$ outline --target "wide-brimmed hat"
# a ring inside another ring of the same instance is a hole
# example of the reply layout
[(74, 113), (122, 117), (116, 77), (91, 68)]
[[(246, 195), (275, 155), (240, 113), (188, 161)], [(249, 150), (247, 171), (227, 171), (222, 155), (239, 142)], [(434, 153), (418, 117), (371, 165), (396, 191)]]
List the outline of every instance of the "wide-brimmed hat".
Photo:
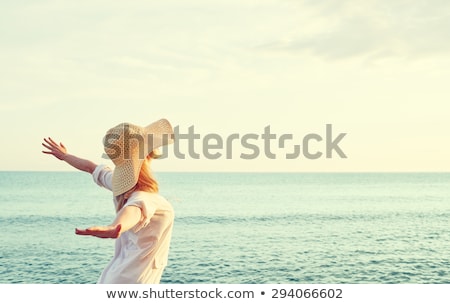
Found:
[(117, 196), (124, 193), (134, 187), (137, 183), (142, 165), (148, 155), (153, 151), (157, 152), (158, 148), (174, 142), (173, 133), (173, 128), (167, 119), (161, 119), (143, 127), (130, 123), (121, 123), (107, 131), (103, 141), (105, 152), (115, 165), (112, 178), (112, 187), (113, 195)]

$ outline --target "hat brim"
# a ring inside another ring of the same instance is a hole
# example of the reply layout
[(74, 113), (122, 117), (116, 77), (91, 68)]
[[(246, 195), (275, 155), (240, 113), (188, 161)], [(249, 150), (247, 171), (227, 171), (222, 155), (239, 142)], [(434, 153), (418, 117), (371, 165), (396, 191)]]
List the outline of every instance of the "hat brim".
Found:
[(145, 138), (147, 145), (147, 154), (150, 154), (154, 150), (160, 147), (170, 144), (174, 142), (173, 133), (173, 129), (170, 123), (167, 119), (161, 119), (148, 125), (144, 129)]
[(112, 187), (113, 195), (116, 196), (120, 195), (126, 192), (131, 189), (137, 184), (139, 177), (140, 170), (144, 161), (140, 159), (136, 161), (132, 161), (131, 159), (115, 167), (113, 172), (112, 179)]

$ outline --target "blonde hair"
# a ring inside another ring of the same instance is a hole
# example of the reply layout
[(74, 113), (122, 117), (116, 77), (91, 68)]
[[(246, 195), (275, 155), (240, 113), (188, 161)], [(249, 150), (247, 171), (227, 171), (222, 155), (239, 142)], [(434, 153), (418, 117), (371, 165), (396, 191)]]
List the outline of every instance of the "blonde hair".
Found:
[(117, 203), (118, 201), (116, 210), (117, 212), (122, 209), (133, 192), (138, 191), (142, 191), (154, 193), (157, 193), (159, 190), (158, 184), (156, 180), (153, 176), (150, 169), (150, 160), (155, 156), (152, 151), (147, 157), (142, 166), (140, 170), (139, 177), (136, 185), (132, 188), (126, 192), (117, 196), (116, 197)]

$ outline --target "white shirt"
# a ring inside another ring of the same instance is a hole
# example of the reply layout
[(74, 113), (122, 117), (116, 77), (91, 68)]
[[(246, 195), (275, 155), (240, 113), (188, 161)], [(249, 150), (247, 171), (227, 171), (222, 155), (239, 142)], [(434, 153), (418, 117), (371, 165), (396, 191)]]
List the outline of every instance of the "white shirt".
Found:
[[(167, 264), (174, 219), (174, 211), (171, 205), (165, 198), (158, 194), (140, 191), (136, 191), (129, 197), (125, 206), (138, 206), (141, 210), (141, 220), (131, 229), (121, 234), (115, 243), (115, 251), (114, 256), (102, 273), (97, 283), (102, 284), (118, 284), (137, 283), (154, 284), (159, 283), (159, 277), (151, 274), (158, 269), (160, 272)], [(108, 167), (104, 165), (98, 165), (92, 174), (94, 181), (101, 186), (111, 190), (112, 170)], [(115, 206), (118, 203), (114, 197), (114, 199)]]

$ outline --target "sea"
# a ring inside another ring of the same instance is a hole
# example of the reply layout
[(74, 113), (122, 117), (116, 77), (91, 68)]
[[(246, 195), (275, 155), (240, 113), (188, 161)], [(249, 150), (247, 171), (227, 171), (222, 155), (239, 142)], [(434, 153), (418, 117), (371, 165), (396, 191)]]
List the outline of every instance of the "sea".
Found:
[[(155, 175), (160, 185), (160, 193), (172, 203), (176, 215), (168, 263), (160, 284), (394, 284), (450, 284), (450, 173), (190, 173), (162, 172)], [(75, 235), (75, 229), (110, 223), (115, 216), (111, 193), (95, 184), (88, 173), (72, 172), (0, 172), (0, 284), (94, 284), (113, 254), (115, 240)]]

